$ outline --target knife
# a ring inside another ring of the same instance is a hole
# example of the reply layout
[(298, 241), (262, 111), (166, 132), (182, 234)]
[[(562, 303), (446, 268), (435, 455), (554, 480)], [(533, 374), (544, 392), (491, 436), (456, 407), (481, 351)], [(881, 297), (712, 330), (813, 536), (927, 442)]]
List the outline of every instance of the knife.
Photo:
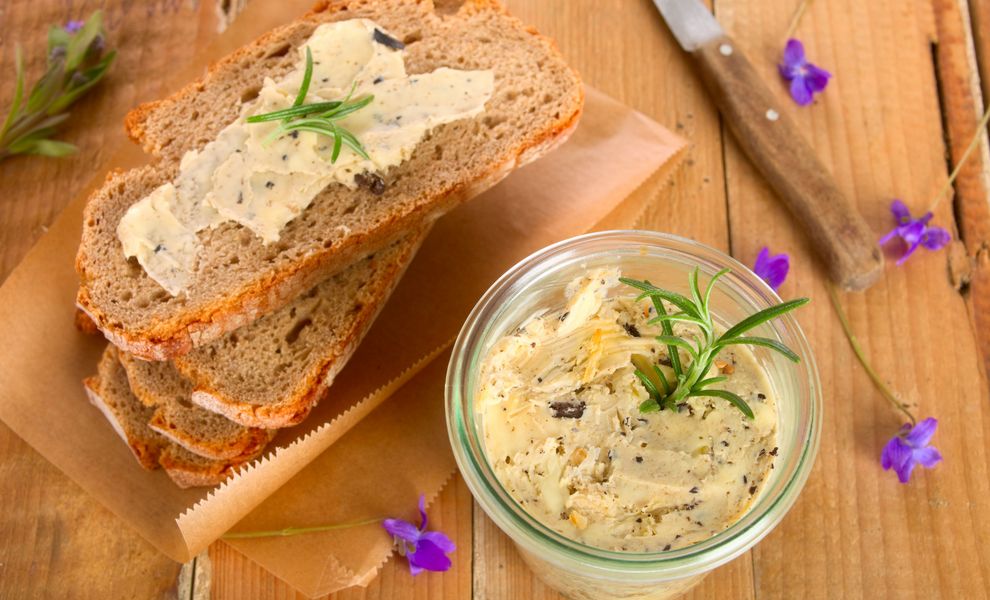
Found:
[(700, 0), (653, 0), (680, 46), (692, 56), (714, 101), (743, 150), (803, 227), (833, 281), (848, 290), (863, 290), (875, 282), (882, 273), (884, 261), (875, 236), (851, 202), (843, 195), (800, 131), (785, 113), (738, 46), (725, 32)]

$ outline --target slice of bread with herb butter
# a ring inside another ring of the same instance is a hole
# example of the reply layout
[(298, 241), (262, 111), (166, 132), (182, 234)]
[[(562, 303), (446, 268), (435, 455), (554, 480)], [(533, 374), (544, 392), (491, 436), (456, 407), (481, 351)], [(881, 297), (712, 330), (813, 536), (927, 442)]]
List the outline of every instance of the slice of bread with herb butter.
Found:
[(193, 404), (191, 399), (193, 387), (191, 383), (180, 375), (169, 361), (144, 361), (122, 352), (118, 352), (118, 357), (125, 370), (130, 390), (143, 405), (153, 409), (147, 421), (149, 428), (176, 444), (197, 455), (216, 460), (229, 460), (254, 455), (268, 444), (274, 436), (274, 431), (252, 427), (246, 427)]
[[(172, 361), (146, 362), (125, 354), (123, 360), (133, 392), (146, 403), (169, 408), (172, 415), (180, 411), (176, 404), (193, 402), (197, 406), (185, 409), (185, 427), (171, 419), (172, 429), (157, 423), (170, 414), (160, 409), (152, 420), (152, 428), (196, 453), (215, 458), (230, 458), (221, 452), (247, 446), (270, 429), (292, 426), (303, 420), (316, 405), (366, 333), (426, 235), (426, 230), (410, 234), (380, 251), (360, 261), (307, 292), (282, 309)], [(190, 412), (201, 416), (199, 426), (193, 421)], [(217, 419), (228, 425), (216, 424)]]
[(85, 379), (84, 384), (91, 403), (100, 409), (118, 435), (125, 441), (142, 467), (151, 470), (161, 467), (177, 485), (183, 488), (216, 485), (231, 475), (240, 466), (261, 454), (263, 448), (258, 448), (253, 454), (233, 460), (212, 460), (198, 455), (177, 444), (173, 443), (150, 428), (148, 423), (155, 409), (143, 405), (131, 391), (125, 371), (119, 359), (118, 349), (109, 344), (98, 366), (98, 375)]
[[(128, 132), (159, 160), (152, 166), (112, 175), (87, 206), (77, 268), (82, 280), (77, 302), (111, 341), (138, 356), (157, 360), (179, 356), (279, 308), (334, 273), (494, 184), (514, 168), (539, 156), (565, 139), (576, 124), (584, 100), (580, 81), (551, 43), (487, 0), (468, 0), (452, 15), (435, 12), (430, 2), (411, 0), (350, 1), (326, 3), (301, 20), (275, 30), (217, 63), (204, 78), (167, 99), (137, 108), (127, 119)], [(370, 103), (339, 119), (310, 112), (289, 122), (246, 123), (246, 117), (317, 104), (329, 113), (371, 97)], [(313, 56), (307, 94), (298, 94), (306, 77), (306, 48)]]

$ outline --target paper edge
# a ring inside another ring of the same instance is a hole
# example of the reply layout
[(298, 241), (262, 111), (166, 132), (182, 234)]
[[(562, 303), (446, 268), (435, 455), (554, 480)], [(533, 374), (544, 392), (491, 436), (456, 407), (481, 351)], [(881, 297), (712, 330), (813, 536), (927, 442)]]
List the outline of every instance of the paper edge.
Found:
[[(391, 380), (352, 405), (329, 421), (318, 426), (308, 433), (284, 447), (279, 447), (244, 465), (232, 476), (209, 491), (207, 495), (175, 517), (175, 523), (186, 545), (188, 557), (195, 556), (217, 540), (288, 481), (310, 464), (312, 460), (361, 421), (366, 416), (429, 365), (454, 342), (450, 339), (413, 363)], [(239, 501), (235, 496), (257, 479), (269, 479), (267, 484), (250, 487), (251, 500)], [(274, 467), (292, 458), (301, 458), (293, 469), (281, 469)]]

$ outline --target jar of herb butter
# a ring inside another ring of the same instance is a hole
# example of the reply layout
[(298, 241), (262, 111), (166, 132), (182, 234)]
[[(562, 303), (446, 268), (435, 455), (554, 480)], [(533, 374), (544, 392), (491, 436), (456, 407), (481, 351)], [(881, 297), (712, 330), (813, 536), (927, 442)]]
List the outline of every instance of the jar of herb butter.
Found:
[[(774, 292), (749, 269), (718, 250), (681, 237), (642, 231), (610, 231), (571, 238), (533, 254), (508, 271), (483, 296), (469, 316), (455, 343), (447, 375), (446, 412), (450, 442), (461, 473), (481, 508), (513, 540), (524, 560), (541, 580), (573, 600), (596, 599), (661, 599), (677, 597), (697, 584), (710, 571), (744, 553), (772, 530), (794, 503), (811, 470), (819, 443), (822, 405), (820, 385), (812, 351), (792, 312), (763, 324), (749, 333), (784, 344), (802, 359), (797, 363), (763, 346), (750, 350), (775, 400), (776, 424), (772, 463), (758, 490), (752, 485), (746, 508), (712, 535), (683, 546), (627, 550), (601, 547), (583, 542), (534, 516), (534, 510), (515, 498), (493, 468), (495, 461), (510, 460), (510, 456), (491, 456), (486, 444), (486, 419), (499, 418), (479, 406), (482, 365), (499, 340), (522, 330), (521, 326), (542, 315), (569, 316), (559, 312), (574, 292), (574, 283), (589, 274), (617, 269), (623, 276), (690, 296), (689, 275), (696, 267), (703, 282), (725, 268), (731, 270), (714, 285), (708, 306), (717, 325), (725, 328), (781, 301)], [(629, 294), (631, 290), (615, 288), (607, 294)], [(579, 417), (564, 408), (557, 417)], [(640, 332), (626, 325), (637, 338)]]

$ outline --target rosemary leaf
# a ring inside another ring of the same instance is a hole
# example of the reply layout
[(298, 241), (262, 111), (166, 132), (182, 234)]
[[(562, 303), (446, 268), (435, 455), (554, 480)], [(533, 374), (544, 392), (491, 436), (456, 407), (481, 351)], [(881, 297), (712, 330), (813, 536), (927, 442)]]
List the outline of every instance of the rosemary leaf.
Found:
[(751, 345), (769, 348), (780, 353), (790, 360), (796, 363), (800, 361), (800, 357), (786, 346), (779, 341), (762, 337), (749, 336), (745, 337), (739, 337), (719, 342), (714, 347), (720, 349), (730, 345)]
[(809, 298), (799, 298), (797, 299), (788, 301), (781, 304), (764, 309), (748, 317), (732, 327), (721, 336), (720, 341), (733, 338), (760, 325), (795, 309), (809, 302)]
[(734, 393), (726, 390), (705, 390), (693, 390), (687, 394), (691, 397), (714, 397), (727, 400), (743, 412), (746, 417), (753, 420), (755, 416), (751, 408), (741, 397)]
[(259, 115), (255, 115), (247, 117), (246, 122), (251, 123), (257, 123), (282, 120), (314, 113), (318, 113), (327, 110), (331, 110), (339, 106), (343, 102), (339, 101), (329, 101), (293, 107)]
[(308, 93), (311, 81), (313, 68), (313, 62), (312, 53), (310, 48), (307, 44), (306, 49), (306, 54), (304, 76), (300, 88), (292, 105), (293, 107), (297, 107), (303, 104)]

